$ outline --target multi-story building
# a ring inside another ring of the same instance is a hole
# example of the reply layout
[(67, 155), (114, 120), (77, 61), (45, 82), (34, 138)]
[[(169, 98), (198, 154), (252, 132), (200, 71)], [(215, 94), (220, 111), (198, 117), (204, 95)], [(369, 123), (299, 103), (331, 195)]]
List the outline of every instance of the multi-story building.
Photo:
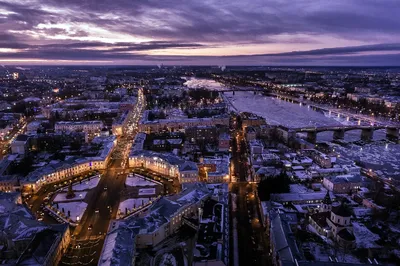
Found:
[(219, 135), (218, 142), (218, 150), (221, 151), (228, 151), (230, 147), (230, 135), (226, 133), (222, 133)]
[(11, 146), (11, 152), (17, 154), (23, 154), (27, 153), (28, 149), (28, 138), (30, 138), (26, 135), (20, 134), (12, 141)]
[(27, 193), (36, 192), (44, 184), (52, 183), (90, 171), (95, 170), (104, 170), (108, 164), (112, 152), (116, 144), (116, 136), (110, 136), (108, 137), (98, 137), (93, 140), (93, 142), (100, 144), (102, 147), (96, 156), (92, 157), (71, 157), (66, 160), (53, 163), (40, 168), (28, 174), (28, 175), (21, 183), (24, 192)]
[(91, 135), (95, 134), (99, 134), (102, 129), (104, 125), (102, 121), (92, 120), (94, 121), (83, 121), (75, 122), (65, 121), (57, 122), (55, 125), (55, 131), (58, 132), (84, 132)]
[(128, 110), (124, 112), (123, 111), (122, 115), (115, 120), (112, 125), (112, 131), (114, 135), (119, 136), (123, 135), (128, 121), (131, 114), (131, 111)]
[(181, 183), (198, 182), (198, 169), (197, 165), (193, 162), (184, 160), (179, 157), (172, 154), (166, 153), (159, 153), (151, 151), (143, 150), (131, 150), (129, 157), (129, 167), (134, 168), (145, 168), (160, 174), (166, 176), (176, 179)]
[(19, 193), (0, 193), (0, 221), (1, 227), (0, 242), (2, 246), (0, 253), (0, 259), (4, 265), (40, 265), (47, 266), (58, 265), (70, 242), (70, 233), (68, 224), (47, 225), (38, 221), (34, 217), (25, 206), (21, 204), (21, 198)]
[(212, 142), (216, 142), (218, 138), (218, 129), (214, 126), (200, 126), (196, 127), (189, 127), (185, 129), (185, 134), (188, 140), (193, 143), (202, 142), (206, 142), (208, 143)]
[(209, 126), (215, 126), (220, 125), (229, 126), (229, 115), (221, 115), (215, 116), (208, 118), (191, 118), (169, 119), (160, 119), (152, 121), (148, 121), (148, 116), (150, 111), (146, 110), (144, 113), (139, 123), (139, 130), (147, 133), (165, 131), (176, 131), (183, 130), (188, 127)]
[[(173, 234), (184, 224), (196, 229), (196, 224), (200, 220), (202, 215), (204, 202), (208, 199), (213, 199), (224, 204), (228, 204), (227, 195), (227, 187), (224, 189), (218, 189), (214, 186), (200, 183), (195, 183), (185, 187), (181, 193), (172, 196), (162, 197), (148, 207), (134, 213), (122, 220), (115, 220), (111, 222), (104, 244), (98, 265), (104, 266), (117, 264), (120, 265), (135, 265), (136, 249), (150, 248), (155, 246)], [(122, 249), (126, 252), (117, 252)], [(226, 212), (226, 210), (221, 211)]]
[(330, 191), (334, 192), (332, 193), (342, 194), (346, 193), (355, 192), (362, 186), (362, 180), (361, 176), (357, 175), (349, 174), (345, 174), (347, 175), (341, 175), (328, 177), (324, 177), (323, 182), (324, 187)]
[(198, 163), (199, 170), (204, 172), (206, 177), (206, 182), (212, 183), (216, 183), (229, 182), (230, 180), (230, 160), (229, 156), (224, 156), (222, 157), (206, 157), (201, 159), (199, 165)]

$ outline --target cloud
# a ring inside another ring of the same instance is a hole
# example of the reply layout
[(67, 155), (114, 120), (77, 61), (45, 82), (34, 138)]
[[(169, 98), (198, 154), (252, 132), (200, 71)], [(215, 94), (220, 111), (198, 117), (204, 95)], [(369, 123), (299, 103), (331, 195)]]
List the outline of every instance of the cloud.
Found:
[[(347, 55), (362, 56), (361, 53), (394, 53), (399, 51), (400, 35), (400, 6), (397, 0), (385, 0), (377, 5), (375, 0), (323, 0), (316, 2), (312, 0), (188, 0), (184, 1), (176, 0), (161, 1), (157, 0), (101, 0), (93, 1), (71, 0), (0, 0), (0, 48), (15, 49), (15, 52), (0, 52), (0, 57), (6, 59), (28, 58), (52, 60), (62, 59), (67, 60), (147, 60), (160, 59), (193, 62), (197, 60), (229, 60), (233, 62), (248, 62), (264, 63), (266, 58), (291, 58), (293, 62), (308, 59), (312, 61), (319, 57)], [(225, 50), (237, 56), (226, 57), (214, 55)], [(246, 50), (246, 54), (232, 52), (236, 48)], [(209, 53), (213, 49), (213, 56), (196, 56)]]

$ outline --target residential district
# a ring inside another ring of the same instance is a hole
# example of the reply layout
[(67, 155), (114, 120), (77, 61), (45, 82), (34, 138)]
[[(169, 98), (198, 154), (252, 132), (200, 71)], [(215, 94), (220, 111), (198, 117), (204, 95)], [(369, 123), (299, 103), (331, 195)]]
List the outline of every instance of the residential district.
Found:
[(42, 67), (6, 67), (0, 68), (0, 230), (0, 261), (2, 265), (205, 265), (260, 265), (303, 266), (400, 265), (400, 147), (399, 143), (400, 115), (400, 68), (281, 68), (259, 67)]

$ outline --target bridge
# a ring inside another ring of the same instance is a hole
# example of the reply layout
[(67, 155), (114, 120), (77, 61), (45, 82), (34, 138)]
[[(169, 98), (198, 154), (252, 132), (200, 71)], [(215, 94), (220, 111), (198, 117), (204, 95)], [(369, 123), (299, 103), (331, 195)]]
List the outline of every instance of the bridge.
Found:
[(307, 141), (314, 143), (316, 142), (318, 133), (322, 132), (333, 131), (333, 139), (344, 139), (345, 133), (352, 130), (361, 130), (361, 140), (366, 141), (371, 141), (375, 130), (386, 129), (386, 135), (387, 139), (392, 140), (399, 140), (399, 134), (400, 126), (396, 126), (372, 125), (336, 125), (334, 126), (322, 126), (294, 128), (290, 128), (282, 126), (278, 126), (283, 135), (286, 140), (291, 137), (295, 137), (295, 133), (307, 133)]
[(223, 93), (228, 92), (232, 92), (234, 96), (235, 94), (235, 92), (242, 92), (240, 91), (247, 92), (254, 92), (256, 94), (258, 92), (266, 92), (267, 90), (263, 88), (252, 87), (250, 88), (244, 88), (234, 87), (232, 88), (221, 89), (213, 90), (214, 91), (215, 91)]

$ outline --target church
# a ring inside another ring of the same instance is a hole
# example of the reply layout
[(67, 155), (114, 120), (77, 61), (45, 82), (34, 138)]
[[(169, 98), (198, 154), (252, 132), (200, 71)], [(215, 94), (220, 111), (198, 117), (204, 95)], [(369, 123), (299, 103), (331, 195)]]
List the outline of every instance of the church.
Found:
[(317, 232), (321, 235), (331, 238), (340, 246), (344, 248), (355, 248), (355, 237), (353, 233), (353, 229), (351, 221), (351, 211), (345, 206), (343, 202), (339, 205), (333, 206), (332, 201), (329, 194), (328, 190), (324, 199), (321, 204), (318, 208), (317, 212), (309, 216), (310, 225), (314, 227)]

